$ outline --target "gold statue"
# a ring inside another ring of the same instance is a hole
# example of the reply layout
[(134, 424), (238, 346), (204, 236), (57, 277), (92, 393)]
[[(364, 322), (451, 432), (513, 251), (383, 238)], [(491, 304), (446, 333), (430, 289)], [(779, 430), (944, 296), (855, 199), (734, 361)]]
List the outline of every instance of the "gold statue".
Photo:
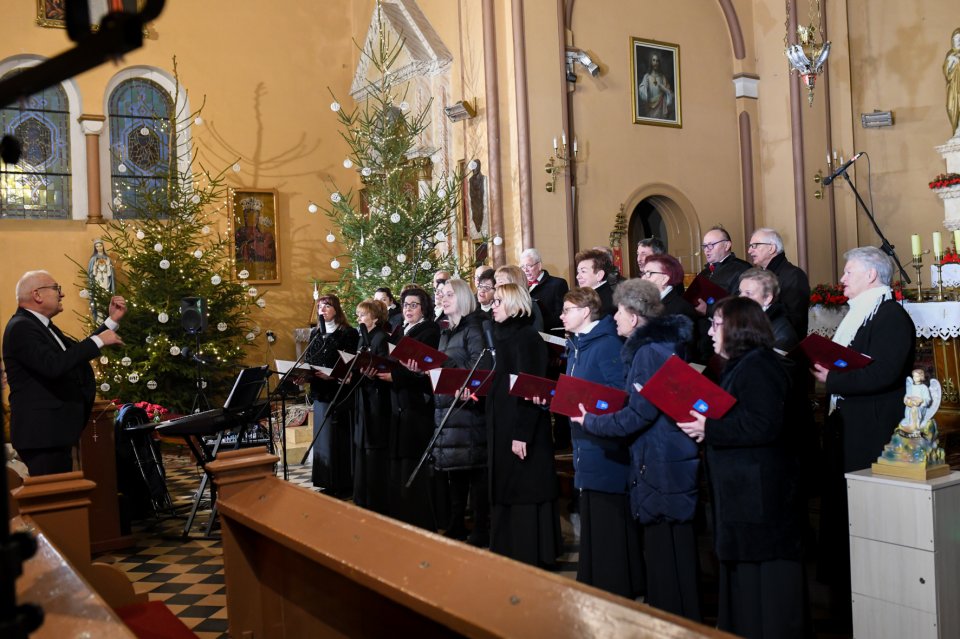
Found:
[(952, 47), (947, 53), (943, 65), (943, 70), (946, 82), (946, 108), (951, 126), (951, 136), (960, 137), (960, 27), (953, 31), (951, 38)]
[(889, 444), (885, 446), (881, 455), (873, 466), (873, 473), (922, 480), (949, 474), (949, 467), (945, 462), (945, 451), (939, 446), (937, 425), (933, 418), (940, 404), (943, 389), (935, 378), (927, 386), (925, 371), (916, 368), (906, 380), (906, 391), (904, 399), (905, 411), (903, 418), (895, 430)]

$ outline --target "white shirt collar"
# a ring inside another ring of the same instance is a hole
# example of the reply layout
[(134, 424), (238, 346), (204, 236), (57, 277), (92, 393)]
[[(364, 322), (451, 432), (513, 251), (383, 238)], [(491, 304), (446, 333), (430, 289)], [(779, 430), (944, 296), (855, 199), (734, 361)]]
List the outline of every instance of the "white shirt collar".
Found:
[(667, 294), (668, 295), (673, 288), (673, 287), (669, 285), (662, 290), (661, 289), (660, 295), (660, 299), (663, 300)]
[(45, 327), (49, 327), (51, 322), (50, 318), (47, 317), (38, 312), (31, 309), (23, 309), (31, 313), (35, 316), (42, 322)]

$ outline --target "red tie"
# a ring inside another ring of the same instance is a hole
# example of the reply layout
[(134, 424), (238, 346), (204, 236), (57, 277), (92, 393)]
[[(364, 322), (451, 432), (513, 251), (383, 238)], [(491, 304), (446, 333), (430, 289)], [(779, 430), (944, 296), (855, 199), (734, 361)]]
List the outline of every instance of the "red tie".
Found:
[(534, 279), (536, 280), (528, 280), (528, 288), (532, 288), (534, 286), (538, 283), (538, 280)]
[(709, 263), (708, 266), (710, 272), (712, 273), (714, 272), (716, 268), (716, 264), (714, 263)]

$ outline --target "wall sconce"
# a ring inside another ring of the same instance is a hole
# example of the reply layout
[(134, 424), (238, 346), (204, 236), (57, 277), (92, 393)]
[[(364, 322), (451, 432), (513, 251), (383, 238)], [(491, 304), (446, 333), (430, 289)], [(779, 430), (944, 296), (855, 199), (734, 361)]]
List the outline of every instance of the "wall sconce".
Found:
[(458, 122), (465, 119), (470, 119), (476, 116), (476, 111), (469, 101), (461, 100), (452, 105), (445, 107), (444, 110), (447, 117), (453, 122)]
[(569, 152), (565, 135), (562, 132), (559, 146), (557, 138), (553, 138), (553, 154), (547, 161), (545, 165), (545, 171), (550, 177), (550, 181), (546, 183), (545, 188), (547, 192), (554, 192), (557, 178), (559, 174), (563, 173), (570, 164), (575, 161), (578, 150), (577, 138), (574, 138), (572, 146), (572, 156)]
[(822, 199), (824, 195), (823, 188), (823, 182), (825, 175), (829, 175), (833, 173), (835, 167), (839, 167), (845, 162), (841, 151), (838, 155), (837, 149), (833, 149), (832, 154), (828, 151), (826, 159), (827, 161), (825, 173), (823, 169), (818, 169), (813, 178), (813, 182), (819, 186), (814, 193), (814, 198), (818, 200)]

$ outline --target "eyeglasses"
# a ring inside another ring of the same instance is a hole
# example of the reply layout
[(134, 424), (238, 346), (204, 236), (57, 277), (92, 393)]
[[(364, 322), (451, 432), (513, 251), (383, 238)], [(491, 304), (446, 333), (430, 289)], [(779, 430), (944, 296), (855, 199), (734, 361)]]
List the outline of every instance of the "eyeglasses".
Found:
[(641, 278), (645, 277), (649, 275), (655, 275), (659, 274), (663, 275), (667, 275), (666, 273), (654, 271), (645, 270), (641, 270), (643, 271), (640, 271), (640, 276)]
[(502, 298), (498, 298), (494, 297), (492, 302), (492, 306), (494, 307), (498, 307), (500, 306), (502, 302)]
[(403, 309), (415, 309), (420, 307), (422, 305), (418, 302), (406, 302), (402, 304)]
[(731, 240), (724, 239), (713, 242), (700, 244), (703, 250), (710, 250), (716, 245), (723, 242), (728, 242)]
[(587, 307), (572, 306), (568, 306), (570, 307), (563, 307), (560, 315), (564, 315), (571, 311), (579, 309), (583, 309)]
[(760, 246), (764, 245), (768, 245), (772, 246), (773, 244), (774, 243), (766, 242), (752, 242), (747, 245), (748, 250), (749, 249), (755, 249)]
[(58, 295), (62, 295), (62, 288), (60, 285), (56, 284), (54, 285), (50, 285), (38, 287), (34, 290), (51, 289), (53, 289), (57, 291)]
[(478, 291), (482, 290), (488, 292), (494, 290), (494, 286), (488, 285), (478, 285), (477, 287)]
[(722, 318), (719, 319), (715, 317), (711, 317), (710, 322), (711, 326), (714, 327), (714, 328), (723, 324), (723, 322)]
[(522, 264), (520, 266), (521, 270), (527, 271), (525, 270), (531, 269), (536, 265), (541, 263), (540, 261), (536, 261), (526, 265)]
[(434, 281), (435, 286), (437, 287), (441, 286), (447, 282), (447, 280), (445, 279), (438, 279)]

